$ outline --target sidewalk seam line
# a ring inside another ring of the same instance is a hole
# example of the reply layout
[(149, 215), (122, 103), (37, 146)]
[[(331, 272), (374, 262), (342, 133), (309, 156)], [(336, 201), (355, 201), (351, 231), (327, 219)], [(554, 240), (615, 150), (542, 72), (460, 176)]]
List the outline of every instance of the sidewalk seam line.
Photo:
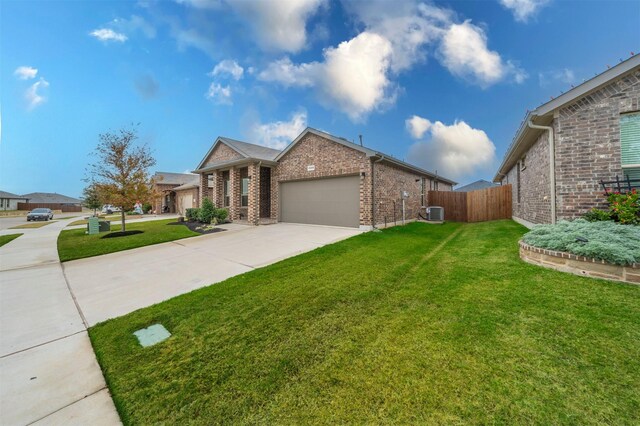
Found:
[(88, 330), (85, 329), (78, 331), (65, 336), (64, 336), (54, 339), (26, 348), (4, 355), (0, 356), (0, 360), (1, 359), (21, 353), (29, 350), (49, 344), (58, 341), (74, 336), (81, 333), (88, 332), (86, 331)]
[(70, 403), (51, 412), (29, 423), (27, 423), (27, 426), (34, 424), (70, 406), (76, 403), (96, 394), (102, 391), (103, 390), (107, 389), (107, 386), (103, 386), (103, 387), (91, 393), (86, 395), (81, 398)]

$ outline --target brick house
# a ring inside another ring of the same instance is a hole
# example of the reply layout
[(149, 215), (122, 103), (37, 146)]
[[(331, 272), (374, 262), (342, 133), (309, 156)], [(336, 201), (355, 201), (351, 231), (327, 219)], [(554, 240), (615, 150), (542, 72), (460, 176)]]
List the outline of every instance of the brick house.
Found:
[(513, 185), (513, 217), (533, 223), (553, 223), (557, 220), (578, 218), (593, 207), (606, 208), (601, 181), (611, 181), (617, 179), (640, 179), (640, 55), (636, 55), (531, 111), (527, 115), (505, 155), (493, 182)]
[(176, 213), (184, 215), (186, 208), (197, 207), (199, 204), (199, 175), (180, 173), (156, 172), (153, 177), (154, 189), (160, 196), (153, 201), (153, 210), (157, 213)]
[(392, 157), (315, 129), (307, 128), (294, 141), (281, 151), (222, 137), (218, 137), (194, 172), (199, 174), (200, 200), (209, 197), (216, 206), (229, 209), (229, 219), (257, 225), (262, 223), (287, 222), (356, 227), (371, 229), (373, 225), (401, 219), (404, 194), (405, 218), (410, 219), (416, 218), (421, 207), (426, 205), (426, 194), (429, 189), (451, 190), (455, 182)]

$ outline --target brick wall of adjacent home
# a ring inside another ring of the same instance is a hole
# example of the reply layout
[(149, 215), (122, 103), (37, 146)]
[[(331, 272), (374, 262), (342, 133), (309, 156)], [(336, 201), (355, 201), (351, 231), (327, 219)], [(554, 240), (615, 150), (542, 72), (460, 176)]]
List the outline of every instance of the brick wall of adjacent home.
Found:
[[(524, 170), (520, 159), (502, 180), (502, 184), (512, 184), (512, 202), (513, 216), (535, 223), (549, 223), (551, 219), (551, 207), (549, 177), (549, 144), (547, 132), (543, 132), (525, 155), (524, 160)], [(518, 186), (518, 173), (520, 177), (520, 183)]]
[[(377, 224), (392, 223), (394, 218), (398, 221), (402, 220), (402, 191), (407, 191), (409, 196), (405, 201), (405, 219), (416, 219), (422, 205), (422, 176), (413, 173), (395, 166), (382, 163), (374, 163), (374, 190), (375, 220)], [(426, 193), (429, 189), (429, 180), (425, 178), (425, 204), (427, 195)]]
[(616, 80), (599, 90), (558, 111), (556, 115), (556, 172), (557, 214), (559, 219), (567, 219), (579, 217), (593, 207), (602, 207), (606, 205), (599, 180), (612, 180), (617, 175), (622, 178), (619, 123), (621, 114), (640, 110), (640, 69), (632, 73)]
[[(616, 175), (622, 177), (619, 122), (621, 114), (640, 110), (640, 69), (617, 79), (600, 89), (555, 112), (553, 124), (555, 134), (556, 186), (556, 206), (558, 219), (572, 219), (581, 216), (593, 207), (605, 208), (606, 204), (599, 181), (615, 179)], [(520, 202), (518, 202), (518, 162), (502, 180), (502, 184), (511, 183), (513, 190), (513, 215), (536, 223), (547, 223), (551, 222), (550, 205), (548, 139), (546, 130), (526, 154), (525, 161), (526, 169), (520, 171)]]
[[(309, 132), (288, 152), (281, 158), (277, 167), (272, 170), (271, 217), (277, 220), (279, 211), (279, 183), (293, 180), (312, 179), (345, 175), (360, 175), (360, 225), (371, 225), (371, 163), (367, 155), (359, 151), (337, 143)], [(309, 165), (315, 166), (315, 171), (306, 171)]]

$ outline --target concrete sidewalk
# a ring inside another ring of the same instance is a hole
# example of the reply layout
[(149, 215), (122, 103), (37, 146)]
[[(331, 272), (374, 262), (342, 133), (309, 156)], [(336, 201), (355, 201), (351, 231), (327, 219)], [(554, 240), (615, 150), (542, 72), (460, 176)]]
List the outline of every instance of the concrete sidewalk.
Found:
[(36, 422), (43, 424), (77, 424), (112, 425), (120, 422), (86, 332), (86, 326), (70, 292), (57, 255), (57, 236), (67, 223), (76, 219), (66, 219), (35, 229), (14, 230), (25, 234), (0, 248), (0, 425), (24, 425)]
[(234, 224), (220, 225), (228, 230), (218, 233), (166, 243), (90, 258), (63, 263), (65, 274), (79, 306), (89, 326), (171, 298), (243, 273), (360, 233), (358, 229), (280, 223), (258, 227)]

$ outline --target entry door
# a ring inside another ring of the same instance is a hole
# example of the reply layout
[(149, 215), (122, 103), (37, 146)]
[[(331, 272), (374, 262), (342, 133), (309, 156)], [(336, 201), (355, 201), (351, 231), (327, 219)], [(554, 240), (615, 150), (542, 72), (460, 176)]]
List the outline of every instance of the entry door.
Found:
[(300, 223), (352, 227), (359, 227), (360, 221), (359, 215), (360, 207), (359, 193), (360, 189), (360, 176), (348, 176), (342, 177), (328, 178), (280, 183), (280, 222)]

